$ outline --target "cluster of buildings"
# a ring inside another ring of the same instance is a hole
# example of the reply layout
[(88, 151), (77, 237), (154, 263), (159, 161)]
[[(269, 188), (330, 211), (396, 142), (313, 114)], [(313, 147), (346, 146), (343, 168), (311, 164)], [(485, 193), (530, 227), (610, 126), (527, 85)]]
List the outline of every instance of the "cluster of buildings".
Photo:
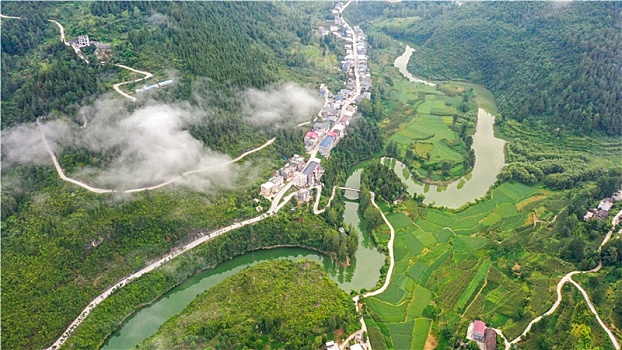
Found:
[(622, 201), (622, 189), (613, 194), (612, 197), (608, 197), (601, 200), (597, 208), (593, 208), (589, 209), (584, 217), (584, 221), (588, 221), (592, 219), (596, 219), (601, 220), (607, 218), (612, 207), (614, 203), (618, 201)]
[[(364, 33), (359, 27), (352, 28), (342, 19), (341, 14), (344, 5), (339, 2), (333, 7), (334, 24), (330, 24), (330, 32), (323, 25), (317, 29), (322, 36), (331, 33), (349, 42), (345, 47), (346, 54), (341, 63), (341, 68), (345, 75), (345, 87), (335, 94), (331, 93), (323, 83), (320, 87), (320, 95), (325, 97), (325, 104), (319, 114), (321, 121), (314, 124), (312, 129), (305, 134), (304, 141), (306, 150), (310, 151), (318, 147), (319, 153), (326, 158), (330, 157), (330, 152), (346, 135), (351, 119), (357, 111), (356, 105), (349, 105), (353, 102), (360, 103), (363, 98), (372, 99), (369, 90), (372, 86), (371, 77), (367, 64), (367, 46)], [(362, 94), (357, 94), (357, 77), (358, 77)], [(356, 101), (350, 100), (356, 96)]]
[(311, 200), (311, 192), (310, 188), (320, 183), (320, 179), (324, 172), (319, 159), (312, 159), (306, 164), (304, 157), (295, 154), (283, 167), (277, 170), (272, 178), (260, 186), (260, 195), (270, 200), (291, 181), (299, 189), (297, 193), (297, 199), (303, 202), (307, 202)]
[(95, 45), (96, 49), (94, 53), (98, 59), (102, 60), (106, 58), (110, 58), (112, 54), (112, 48), (111, 44), (108, 44), (96, 41), (90, 40), (89, 35), (79, 35), (77, 38), (70, 40), (67, 44), (73, 47), (74, 50), (78, 50), (84, 47), (87, 47), (91, 45)]
[[(342, 19), (341, 14), (344, 5), (340, 2), (331, 10), (334, 18), (328, 30), (324, 26), (320, 26), (317, 32), (323, 36), (332, 34), (343, 39), (349, 43), (345, 45), (346, 55), (341, 63), (341, 67), (345, 75), (344, 87), (334, 95), (323, 83), (320, 87), (319, 94), (324, 97), (325, 103), (311, 129), (305, 134), (303, 142), (306, 150), (314, 157), (316, 151), (326, 158), (330, 157), (331, 150), (346, 136), (351, 120), (357, 111), (356, 104), (360, 103), (362, 98), (371, 99), (370, 89), (372, 85), (371, 78), (367, 64), (367, 46), (364, 33), (359, 27), (352, 28)], [(297, 197), (299, 201), (308, 202), (311, 198), (311, 187), (320, 184), (320, 178), (324, 172), (319, 159), (313, 158), (306, 163), (303, 157), (295, 154), (281, 169), (277, 170), (274, 176), (260, 186), (260, 194), (270, 200), (287, 186), (290, 182), (298, 188)], [(135, 92), (149, 90), (148, 86)], [(358, 94), (359, 88), (362, 93)]]
[(497, 335), (493, 328), (487, 328), (484, 322), (480, 320), (476, 320), (470, 324), (467, 331), (467, 339), (472, 340), (477, 342), (481, 350), (496, 350), (497, 346)]

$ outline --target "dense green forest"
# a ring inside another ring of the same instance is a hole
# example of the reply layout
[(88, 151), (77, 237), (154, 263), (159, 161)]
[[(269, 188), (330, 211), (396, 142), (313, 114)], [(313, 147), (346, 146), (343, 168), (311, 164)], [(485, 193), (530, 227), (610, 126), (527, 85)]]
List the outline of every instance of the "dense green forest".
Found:
[[(158, 80), (173, 77), (177, 84), (150, 97), (167, 102), (186, 101), (214, 114), (189, 128), (190, 133), (207, 147), (236, 155), (277, 135), (276, 145), (256, 154), (248, 164), (254, 170), (232, 189), (217, 185), (208, 195), (185, 190), (145, 192), (128, 197), (93, 194), (61, 181), (50, 164), (15, 165), (2, 168), (2, 268), (3, 291), (2, 320), (2, 347), (31, 349), (48, 346), (89, 301), (120, 278), (140, 268), (146, 263), (199, 234), (257, 214), (257, 205), (267, 206), (266, 202), (254, 203), (258, 184), (290, 151), (299, 151), (298, 132), (254, 127), (240, 115), (242, 107), (236, 98), (246, 88), (265, 88), (269, 84), (288, 80), (308, 85), (324, 79), (325, 66), (315, 66), (311, 53), (320, 52), (320, 39), (312, 35), (305, 8), (283, 3), (173, 3), (162, 2), (61, 3), (21, 2), (3, 3), (2, 12), (22, 19), (2, 19), (2, 132), (18, 124), (31, 122), (37, 117), (81, 121), (76, 112), (113, 88), (111, 84), (138, 77), (112, 65), (119, 63), (153, 72)], [(64, 25), (68, 41), (80, 34), (87, 34), (94, 40), (112, 44), (113, 60), (103, 65), (81, 61), (71, 49), (60, 43), (58, 28), (47, 19), (56, 19)], [(56, 155), (66, 172), (83, 167), (101, 167), (111, 156), (73, 146)], [(141, 290), (147, 298), (127, 309), (124, 317), (141, 303), (150, 301), (179, 281), (168, 279), (164, 285), (156, 283)], [(307, 242), (299, 235), (294, 235), (282, 243), (324, 248)], [(97, 344), (114, 329), (111, 324), (89, 344)], [(309, 232), (327, 225), (318, 217)], [(126, 102), (114, 92), (112, 98)]]
[[(619, 102), (622, 95), (621, 67), (619, 58), (622, 54), (622, 33), (619, 29), (621, 6), (619, 2), (581, 3), (540, 3), (536, 2), (514, 3), (481, 2), (455, 6), (413, 10), (419, 17), (404, 21), (386, 21), (380, 29), (393, 37), (417, 45), (417, 51), (409, 62), (409, 71), (436, 80), (463, 79), (484, 85), (494, 91), (501, 115), (521, 121), (542, 119), (549, 127), (580, 133), (599, 132), (614, 135), (622, 134), (622, 106)], [(389, 16), (390, 10), (370, 10), (378, 16)], [(368, 5), (371, 9), (379, 5)]]
[(96, 348), (115, 330), (120, 322), (131, 314), (140, 306), (152, 302), (159, 296), (197, 272), (213, 267), (240, 254), (259, 249), (283, 245), (292, 245), (305, 247), (324, 252), (335, 258), (342, 255), (341, 249), (348, 249), (345, 245), (333, 244), (329, 238), (339, 234), (319, 217), (303, 211), (297, 211), (292, 214), (281, 214), (230, 232), (226, 235), (217, 237), (171, 261), (167, 269), (159, 269), (145, 275), (123, 288), (94, 309), (93, 313), (82, 323), (66, 343), (68, 347), (73, 349)]
[(358, 322), (350, 297), (328, 278), (320, 266), (311, 262), (294, 262), (278, 260), (253, 266), (231, 277), (199, 296), (179, 314), (170, 319), (153, 335), (137, 347), (141, 349), (188, 349), (203, 348), (234, 349), (246, 347), (256, 349), (273, 348), (296, 349), (317, 349), (329, 338), (333, 338), (332, 331), (340, 329), (348, 335), (350, 326), (356, 327)]

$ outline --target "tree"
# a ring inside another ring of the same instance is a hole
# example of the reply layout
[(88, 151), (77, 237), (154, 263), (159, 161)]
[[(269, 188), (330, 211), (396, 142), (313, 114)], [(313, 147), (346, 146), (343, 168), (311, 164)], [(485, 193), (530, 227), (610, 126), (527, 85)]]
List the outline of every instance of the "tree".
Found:
[(375, 228), (383, 222), (382, 216), (381, 215), (378, 211), (377, 209), (372, 206), (369, 206), (365, 211), (364, 215), (363, 216), (370, 230)]

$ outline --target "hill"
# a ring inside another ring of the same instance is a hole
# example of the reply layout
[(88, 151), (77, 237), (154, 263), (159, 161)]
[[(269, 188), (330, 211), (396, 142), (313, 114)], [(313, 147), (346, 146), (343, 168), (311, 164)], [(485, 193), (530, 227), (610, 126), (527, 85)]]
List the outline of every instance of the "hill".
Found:
[[(417, 45), (417, 51), (409, 61), (409, 70), (424, 77), (438, 80), (461, 79), (484, 85), (494, 92), (502, 116), (520, 120), (542, 120), (551, 126), (579, 133), (603, 133), (616, 136), (622, 133), (622, 106), (619, 102), (622, 95), (622, 81), (620, 59), (622, 52), (622, 34), (619, 30), (621, 4), (614, 2), (584, 3), (570, 2), (532, 2), (514, 3), (492, 2), (469, 2), (461, 6), (440, 5), (412, 10), (413, 4), (403, 6), (418, 17), (383, 23), (381, 30), (393, 37)], [(371, 12), (388, 16), (397, 11), (402, 5), (385, 5), (388, 10), (380, 12), (377, 5), (366, 4)]]
[(281, 348), (316, 349), (325, 342), (329, 334), (332, 340), (332, 331), (341, 328), (347, 332), (349, 326), (357, 327), (357, 320), (352, 303), (347, 294), (328, 278), (322, 268), (315, 263), (278, 260), (255, 265), (231, 277), (199, 296), (179, 314), (168, 320), (158, 332), (143, 342), (138, 349), (155, 349), (230, 348)]
[[(320, 39), (314, 36), (303, 10), (288, 3), (164, 3), (147, 2), (117, 3), (57, 3), (22, 2), (2, 4), (2, 13), (21, 19), (2, 19), (2, 133), (23, 123), (31, 124), (38, 116), (61, 120), (73, 130), (82, 130), (81, 109), (86, 106), (96, 110), (102, 93), (114, 94), (111, 102), (128, 115), (145, 107), (145, 100), (124, 108), (125, 100), (112, 91), (112, 84), (138, 77), (113, 65), (119, 63), (153, 73), (158, 81), (172, 77), (176, 83), (144, 98), (170, 104), (187, 101), (201, 112), (201, 121), (184, 128), (202, 149), (216, 150), (235, 157), (275, 136), (274, 128), (255, 126), (242, 117), (243, 105), (235, 99), (248, 88), (263, 89), (278, 81), (313, 82), (325, 79), (323, 66), (315, 67), (310, 55), (319, 51)], [(273, 166), (282, 162), (281, 153), (291, 154), (288, 148), (299, 140), (294, 131), (284, 129), (277, 132), (277, 142), (246, 161), (249, 170), (228, 184), (215, 182), (208, 194), (179, 188), (141, 193), (128, 197), (94, 194), (60, 180), (47, 156), (38, 163), (7, 165), (5, 140), (3, 136), (2, 201), (2, 347), (26, 349), (42, 348), (51, 344), (88, 302), (119, 279), (199, 234), (257, 214), (256, 206), (267, 207), (267, 202), (255, 203), (259, 179), (268, 177)], [(122, 149), (118, 147), (100, 151), (74, 144), (55, 153), (69, 177), (81, 169), (92, 168), (98, 171), (109, 166)], [(112, 44), (112, 60), (102, 65), (92, 60), (87, 64), (59, 40), (59, 30), (49, 19), (57, 20), (64, 25), (68, 41), (83, 33), (92, 39)], [(318, 217), (316, 228), (325, 225)], [(88, 129), (96, 124), (90, 119)], [(288, 244), (302, 244), (299, 239)]]

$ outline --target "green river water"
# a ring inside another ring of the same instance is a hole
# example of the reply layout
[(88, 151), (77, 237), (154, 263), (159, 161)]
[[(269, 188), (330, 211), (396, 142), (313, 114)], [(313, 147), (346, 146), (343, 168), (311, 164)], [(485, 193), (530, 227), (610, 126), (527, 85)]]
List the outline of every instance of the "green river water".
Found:
[[(265, 261), (277, 259), (310, 260), (320, 263), (336, 283), (347, 292), (351, 290), (370, 289), (376, 285), (380, 276), (380, 268), (384, 265), (385, 256), (377, 251), (370, 237), (359, 233), (359, 245), (353, 265), (346, 268), (334, 265), (327, 257), (313, 251), (297, 248), (280, 248), (256, 251), (242, 255), (224, 263), (213, 269), (208, 270), (191, 277), (147, 307), (141, 309), (125, 321), (121, 326), (106, 342), (102, 349), (127, 349), (132, 348), (157, 331), (158, 328), (172, 316), (180, 312), (198, 295), (208, 290), (213, 286), (249, 266)], [(446, 186), (423, 185), (415, 182), (407, 175), (408, 171), (402, 163), (396, 161), (395, 170), (398, 176), (406, 183), (409, 193), (423, 193), (425, 197), (424, 203), (433, 203), (437, 206), (456, 208), (484, 196), (490, 186), (496, 181), (496, 177), (503, 167), (505, 159), (503, 151), (504, 141), (495, 137), (493, 131), (494, 117), (480, 108), (473, 143), (476, 159), (476, 163), (471, 174)], [(345, 201), (344, 220), (346, 224), (359, 225), (359, 218), (357, 214), (358, 203)], [(359, 188), (362, 169), (356, 169), (348, 179), (344, 187)], [(358, 200), (358, 193), (354, 191), (346, 191), (344, 195), (349, 200)], [(406, 66), (407, 60), (398, 64)]]
[[(206, 291), (226, 278), (239, 272), (245, 268), (265, 261), (277, 259), (302, 260), (311, 260), (320, 263), (332, 278), (341, 288), (347, 292), (351, 290), (370, 289), (375, 286), (380, 276), (380, 268), (384, 265), (385, 256), (377, 251), (369, 235), (363, 235), (359, 233), (359, 245), (356, 255), (356, 260), (347, 268), (335, 265), (325, 256), (316, 252), (299, 248), (278, 248), (266, 250), (261, 250), (245, 254), (225, 262), (213, 269), (207, 270), (191, 277), (147, 307), (141, 309), (125, 321), (121, 326), (106, 342), (102, 349), (127, 349), (132, 348), (157, 331), (159, 327), (171, 317), (181, 311), (197, 296)], [(357, 213), (358, 203), (352, 202), (345, 202), (344, 222), (358, 228), (359, 220)], [(350, 187), (357, 188), (354, 183), (350, 182)], [(358, 175), (360, 179), (360, 170), (357, 170)]]

